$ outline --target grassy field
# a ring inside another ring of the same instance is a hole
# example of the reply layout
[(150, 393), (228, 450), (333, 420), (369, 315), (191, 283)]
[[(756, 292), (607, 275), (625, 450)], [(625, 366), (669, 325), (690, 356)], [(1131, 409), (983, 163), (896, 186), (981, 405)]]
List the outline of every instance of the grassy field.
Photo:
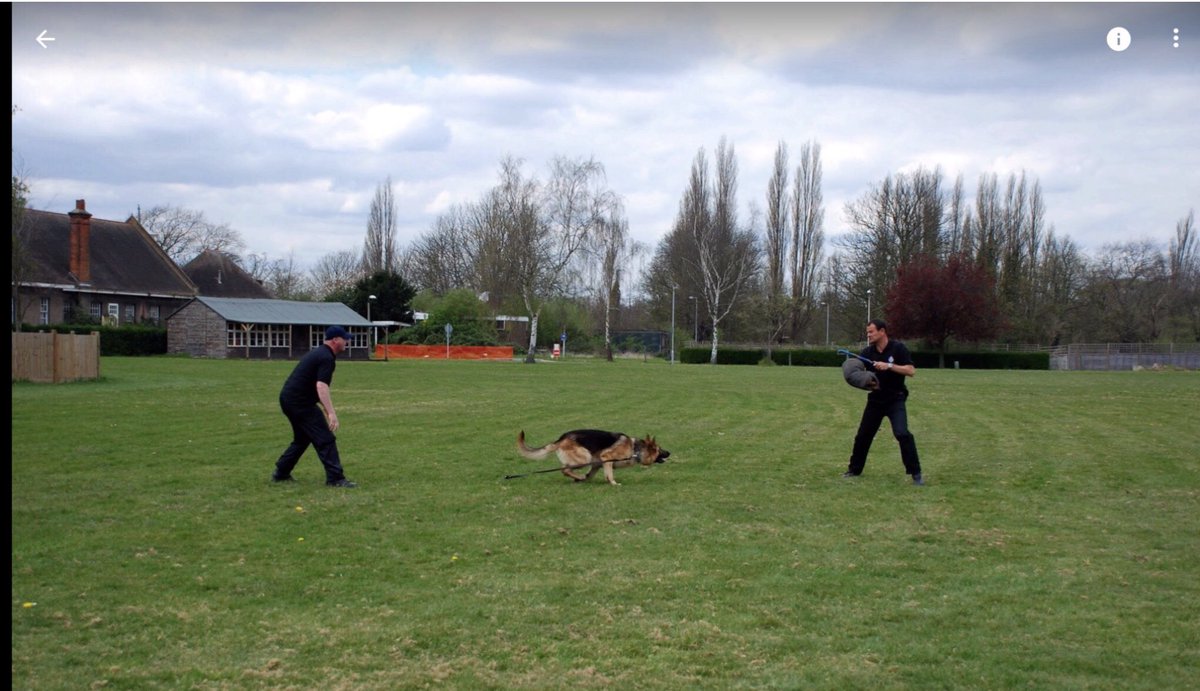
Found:
[[(343, 461), (358, 490), (328, 489), (313, 451), (302, 460), (289, 486), (267, 480), (291, 433), (277, 407), (277, 391), (293, 363), (104, 358), (99, 383), (12, 386), (12, 686), (17, 689), (272, 688), (320, 689), (474, 688), (1166, 688), (1195, 687), (1200, 667), (1200, 373), (921, 371), (911, 383), (910, 418), (929, 486), (910, 486), (885, 422), (861, 479), (841, 480), (864, 397), (831, 368), (670, 366), (659, 361), (520, 363), (409, 361), (341, 363), (333, 386)], [(665, 465), (616, 471), (622, 486), (572, 482), (553, 472), (505, 481), (503, 475), (548, 467), (515, 454), (518, 429), (540, 445), (577, 426), (656, 435), (673, 456)]]

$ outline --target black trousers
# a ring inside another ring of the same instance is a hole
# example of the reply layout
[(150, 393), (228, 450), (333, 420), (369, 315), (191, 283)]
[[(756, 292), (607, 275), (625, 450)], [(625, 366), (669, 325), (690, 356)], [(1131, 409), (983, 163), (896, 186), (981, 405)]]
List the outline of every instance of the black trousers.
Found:
[(858, 474), (863, 471), (872, 442), (884, 418), (889, 418), (893, 435), (899, 444), (901, 457), (906, 473), (910, 475), (919, 474), (921, 470), (915, 439), (908, 429), (906, 405), (907, 394), (885, 399), (869, 396), (855, 439), (848, 470), (852, 473)]
[(325, 415), (318, 405), (304, 406), (290, 405), (281, 400), (280, 404), (293, 429), (293, 440), (277, 461), (275, 475), (276, 479), (288, 477), (310, 445), (314, 446), (318, 456), (325, 469), (327, 483), (337, 482), (345, 477), (336, 443), (336, 437), (329, 429)]

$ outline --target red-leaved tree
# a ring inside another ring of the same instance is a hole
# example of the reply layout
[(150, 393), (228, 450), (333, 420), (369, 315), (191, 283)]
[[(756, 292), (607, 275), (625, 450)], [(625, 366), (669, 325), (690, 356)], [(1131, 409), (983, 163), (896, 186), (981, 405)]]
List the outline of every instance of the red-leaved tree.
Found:
[(886, 312), (890, 333), (907, 338), (920, 338), (939, 352), (939, 366), (944, 366), (945, 349), (952, 338), (961, 341), (974, 342), (995, 337), (1004, 328), (1004, 319), (995, 290), (995, 280), (988, 271), (961, 254), (953, 254), (943, 263), (931, 255), (920, 255), (898, 269), (897, 278), (886, 297)]

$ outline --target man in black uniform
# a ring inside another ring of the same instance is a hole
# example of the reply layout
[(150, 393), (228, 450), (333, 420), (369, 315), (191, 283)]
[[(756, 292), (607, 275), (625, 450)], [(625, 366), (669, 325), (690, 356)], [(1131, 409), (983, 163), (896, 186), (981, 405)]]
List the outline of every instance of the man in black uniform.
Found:
[(893, 434), (900, 446), (901, 457), (907, 474), (911, 475), (914, 485), (924, 485), (914, 436), (908, 430), (906, 404), (908, 393), (904, 378), (915, 376), (915, 369), (908, 349), (901, 341), (888, 339), (886, 322), (879, 319), (871, 319), (866, 330), (868, 346), (861, 352), (862, 356), (872, 361), (879, 384), (878, 388), (870, 392), (855, 439), (849, 467), (842, 477), (856, 477), (862, 474), (873, 439), (885, 417), (890, 420)]
[(278, 460), (272, 478), (276, 482), (292, 482), (291, 472), (310, 444), (315, 447), (319, 458), (325, 469), (327, 486), (350, 488), (358, 486), (344, 476), (334, 434), (340, 425), (330, 397), (330, 387), (336, 365), (336, 356), (345, 350), (350, 335), (340, 326), (331, 326), (325, 331), (324, 342), (301, 359), (285, 383), (280, 393), (280, 406), (293, 428), (293, 440)]

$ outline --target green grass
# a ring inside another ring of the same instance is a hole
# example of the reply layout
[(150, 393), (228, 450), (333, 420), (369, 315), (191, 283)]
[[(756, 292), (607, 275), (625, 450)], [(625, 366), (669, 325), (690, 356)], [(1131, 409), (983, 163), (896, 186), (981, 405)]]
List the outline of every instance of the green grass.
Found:
[[(292, 363), (104, 358), (100, 383), (12, 386), (12, 686), (19, 689), (446, 688), (1180, 688), (1200, 676), (1200, 374), (1176, 372), (1113, 373), (921, 371), (911, 385), (910, 416), (929, 486), (911, 487), (885, 423), (862, 478), (841, 480), (864, 398), (830, 368), (670, 366), (661, 362), (567, 362), (538, 364), (418, 361), (340, 363), (333, 389), (343, 461), (357, 490), (329, 490), (313, 451), (300, 462), (294, 485), (276, 486), (267, 479), (290, 434), (275, 397)], [(663, 466), (617, 470), (618, 488), (599, 481), (575, 484), (553, 472), (505, 481), (503, 475), (548, 467), (515, 454), (518, 429), (539, 445), (577, 426), (654, 434), (673, 455)]]

